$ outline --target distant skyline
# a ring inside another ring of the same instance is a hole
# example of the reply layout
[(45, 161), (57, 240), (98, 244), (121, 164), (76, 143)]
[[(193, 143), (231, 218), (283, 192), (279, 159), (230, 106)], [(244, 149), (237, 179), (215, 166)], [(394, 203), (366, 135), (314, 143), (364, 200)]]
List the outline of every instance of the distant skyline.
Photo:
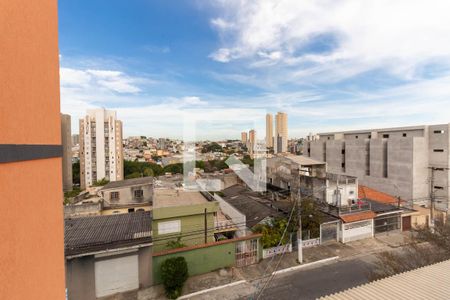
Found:
[[(118, 119), (122, 120), (124, 137), (137, 135), (182, 138), (181, 115), (186, 110), (216, 109), (219, 117), (221, 109), (261, 109), (274, 114), (281, 110), (289, 114), (289, 138), (304, 137), (309, 133), (450, 122), (450, 40), (446, 38), (450, 33), (447, 13), (450, 9), (449, 1), (351, 1), (218, 1), (114, 1), (59, 0), (59, 38), (61, 74), (61, 112), (72, 115), (72, 132), (78, 133), (78, 120), (90, 108), (101, 107), (116, 110)], [(226, 125), (202, 130), (209, 139), (240, 138), (240, 132), (250, 128)]]

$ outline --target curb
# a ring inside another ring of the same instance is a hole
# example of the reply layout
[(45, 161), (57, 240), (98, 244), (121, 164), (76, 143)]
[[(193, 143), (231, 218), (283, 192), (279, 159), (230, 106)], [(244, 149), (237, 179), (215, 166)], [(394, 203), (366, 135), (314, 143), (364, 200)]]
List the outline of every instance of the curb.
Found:
[(335, 256), (333, 257), (332, 257), (316, 261), (309, 263), (296, 266), (280, 270), (272, 272), (272, 275), (275, 275), (287, 272), (293, 271), (304, 268), (314, 265), (324, 263), (335, 260), (339, 259), (339, 256)]
[(248, 282), (245, 280), (239, 280), (241, 281), (236, 281), (231, 283), (220, 286), (218, 286), (203, 290), (188, 294), (182, 296), (176, 299), (182, 300), (180, 299), (187, 299), (191, 297), (203, 294), (208, 292), (225, 288)]

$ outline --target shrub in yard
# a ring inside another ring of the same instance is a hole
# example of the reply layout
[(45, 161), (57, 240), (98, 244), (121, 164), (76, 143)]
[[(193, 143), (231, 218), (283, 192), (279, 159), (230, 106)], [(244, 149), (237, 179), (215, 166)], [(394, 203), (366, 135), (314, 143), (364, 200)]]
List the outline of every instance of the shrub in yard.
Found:
[(182, 288), (185, 282), (188, 277), (188, 270), (187, 263), (184, 257), (173, 257), (175, 258), (170, 258), (164, 261), (161, 266), (161, 275), (166, 294), (169, 299), (175, 299), (181, 295)]

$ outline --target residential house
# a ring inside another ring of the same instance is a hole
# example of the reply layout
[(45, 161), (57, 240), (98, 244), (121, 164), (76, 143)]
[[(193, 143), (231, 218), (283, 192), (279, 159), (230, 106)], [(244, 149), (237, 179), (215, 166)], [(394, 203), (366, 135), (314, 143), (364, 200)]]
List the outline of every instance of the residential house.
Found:
[(69, 219), (65, 219), (65, 237), (64, 241), (66, 268), (66, 284), (68, 300), (89, 300), (114, 294), (148, 287), (153, 284), (152, 261), (152, 239), (151, 235), (152, 225), (151, 212), (132, 212), (134, 213)]
[(147, 211), (152, 209), (153, 199), (153, 177), (142, 177), (140, 178), (136, 178), (110, 182), (100, 189), (99, 194), (103, 199), (103, 206), (102, 215), (109, 214), (124, 213), (136, 211)]
[(219, 209), (219, 205), (217, 201), (212, 201), (208, 199), (201, 193), (197, 191), (187, 191), (182, 189), (168, 188), (157, 188), (154, 190), (153, 213), (153, 224), (154, 232), (155, 252), (170, 248), (167, 243), (177, 241), (186, 246), (204, 244), (215, 241), (214, 233), (215, 225), (215, 217)]

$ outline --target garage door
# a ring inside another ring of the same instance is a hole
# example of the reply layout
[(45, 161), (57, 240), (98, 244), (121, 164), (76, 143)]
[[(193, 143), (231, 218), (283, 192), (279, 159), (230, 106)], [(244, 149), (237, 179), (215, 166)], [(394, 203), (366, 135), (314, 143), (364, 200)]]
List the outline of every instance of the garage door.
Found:
[(138, 261), (138, 255), (129, 255), (121, 257), (101, 260), (95, 262), (95, 280), (96, 296), (101, 297), (121, 292), (137, 289), (139, 288)]

